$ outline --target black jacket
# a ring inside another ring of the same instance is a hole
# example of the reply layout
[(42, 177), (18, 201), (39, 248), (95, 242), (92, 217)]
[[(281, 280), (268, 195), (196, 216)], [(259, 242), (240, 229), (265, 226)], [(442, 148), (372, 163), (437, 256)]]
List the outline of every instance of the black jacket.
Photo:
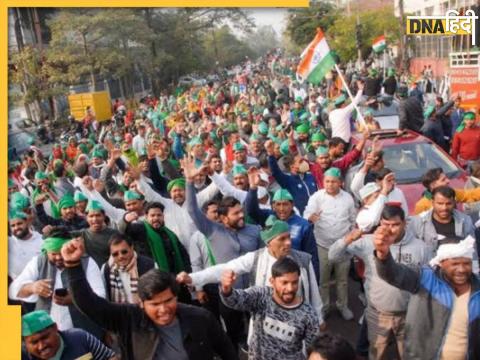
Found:
[[(148, 271), (154, 268), (155, 264), (153, 260), (145, 256), (137, 255), (137, 269), (139, 278)], [(102, 274), (104, 278), (107, 297), (110, 300), (111, 285), (110, 287), (110, 267), (107, 261), (103, 269)]]
[[(96, 295), (92, 290), (85, 277), (84, 271), (80, 266), (66, 269), (69, 279), (69, 288), (71, 292), (76, 306), (91, 319), (104, 328), (115, 333), (118, 337), (123, 360), (147, 360), (152, 359), (158, 345), (159, 333), (155, 325), (139, 306), (128, 304), (114, 304)], [(179, 321), (183, 339), (183, 344), (190, 360), (214, 360), (214, 354), (218, 354), (222, 360), (236, 360), (238, 357), (232, 344), (218, 322), (210, 312), (201, 308), (178, 303), (176, 315)]]
[(56, 219), (46, 214), (42, 204), (35, 205), (35, 208), (38, 218), (43, 227), (48, 225), (55, 226), (63, 226), (69, 231), (80, 230), (89, 227), (87, 220), (77, 215), (73, 219), (69, 221), (63, 220), (62, 218)]
[(383, 84), (384, 88), (386, 94), (391, 95), (393, 96), (397, 88), (397, 81), (395, 77), (393, 76), (389, 76), (384, 82)]
[(400, 102), (399, 107), (399, 129), (409, 129), (414, 131), (421, 134), (422, 127), (424, 122), (423, 109), (421, 104), (416, 97), (409, 97)]

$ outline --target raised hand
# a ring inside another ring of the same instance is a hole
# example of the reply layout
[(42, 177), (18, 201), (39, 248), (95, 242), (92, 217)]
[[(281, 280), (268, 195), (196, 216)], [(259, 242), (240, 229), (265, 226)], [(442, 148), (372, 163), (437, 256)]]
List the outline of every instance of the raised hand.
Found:
[(226, 161), (226, 162), (223, 167), (223, 170), (224, 174), (229, 174), (233, 167), (233, 163), (230, 161)]
[(264, 145), (266, 151), (269, 156), (273, 155), (274, 153), (274, 142), (271, 140), (267, 140)]
[(124, 215), (126, 216), (124, 218), (125, 222), (130, 223), (136, 221), (138, 218), (138, 214), (135, 212), (130, 212)]
[(247, 172), (249, 181), (250, 189), (257, 189), (260, 183), (260, 178), (258, 169), (255, 167), (250, 167)]
[(389, 173), (383, 178), (381, 186), (382, 188), (381, 193), (386, 196), (390, 193), (395, 185), (395, 174), (393, 173)]
[(376, 255), (380, 260), (384, 260), (388, 257), (390, 250), (390, 246), (393, 242), (391, 234), (388, 228), (384, 226), (379, 226), (374, 233), (374, 246), (376, 251)]
[(356, 84), (359, 91), (362, 90), (362, 92), (365, 86), (364, 82), (360, 80), (357, 80)]
[(93, 182), (93, 186), (96, 191), (100, 193), (104, 190), (105, 186), (105, 184), (102, 180), (98, 179), (95, 179)]
[(89, 191), (93, 191), (94, 189), (93, 185), (93, 181), (91, 177), (89, 176), (84, 176), (82, 179), (82, 183)]
[(223, 274), (222, 273), (221, 284), (221, 290), (223, 294), (227, 295), (231, 293), (234, 282), (235, 284), (236, 279), (236, 275), (233, 270), (225, 270)]
[(65, 267), (70, 267), (77, 266), (80, 262), (80, 260), (84, 252), (84, 246), (83, 242), (78, 239), (73, 239), (68, 242), (64, 244), (61, 250), (61, 254), (64, 261)]
[(48, 195), (47, 193), (43, 193), (39, 195), (35, 198), (35, 205), (39, 205), (46, 201), (48, 199)]
[(137, 166), (130, 165), (128, 169), (128, 172), (132, 178), (133, 179), (135, 180), (139, 180), (141, 176), (142, 173), (141, 168), (139, 165)]
[(115, 148), (113, 148), (111, 152), (111, 156), (112, 160), (116, 161), (118, 159), (122, 156), (122, 152), (121, 149)]
[(365, 161), (363, 167), (366, 173), (368, 170), (372, 168), (375, 162), (375, 157), (373, 151), (366, 156)]
[(383, 144), (379, 141), (380, 139), (379, 135), (378, 135), (373, 139), (371, 149), (372, 147), (372, 153), (376, 153), (382, 150), (383, 146)]
[(177, 273), (176, 279), (177, 283), (181, 284), (188, 285), (192, 284), (192, 280), (188, 273), (187, 273), (183, 271), (178, 274)]
[(188, 182), (192, 182), (197, 175), (201, 173), (201, 168), (197, 169), (195, 166), (195, 159), (191, 156), (187, 155), (182, 160), (181, 158), (180, 163), (184, 172), (185, 177)]

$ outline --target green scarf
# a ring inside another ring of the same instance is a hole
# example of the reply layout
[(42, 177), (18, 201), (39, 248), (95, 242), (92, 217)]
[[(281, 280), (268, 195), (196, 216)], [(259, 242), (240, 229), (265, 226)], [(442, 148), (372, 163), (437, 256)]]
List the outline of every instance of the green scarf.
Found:
[[(50, 202), (50, 207), (52, 215), (52, 217), (56, 219), (60, 219), (61, 217), (61, 213), (56, 204), (50, 199), (46, 200)], [(32, 202), (34, 203), (37, 197), (41, 194), (38, 188), (34, 190), (32, 194)], [(54, 189), (50, 188), (53, 193), (56, 193)]]
[(130, 151), (123, 151), (122, 153), (127, 159), (130, 165), (135, 166), (139, 165), (138, 164), (138, 158), (136, 152), (132, 149), (128, 150)]
[(211, 247), (210, 241), (206, 236), (204, 240), (205, 242), (207, 251), (207, 255), (210, 266), (215, 266), (217, 263)]
[(423, 194), (424, 197), (429, 200), (432, 200), (432, 194), (429, 190), (425, 190)]
[[(155, 261), (159, 267), (160, 270), (170, 272), (164, 245), (163, 240), (159, 233), (155, 231), (155, 230), (148, 222), (144, 221), (144, 224), (147, 236), (147, 241), (149, 245)], [(174, 270), (175, 274), (185, 270), (185, 266), (179, 249), (178, 240), (175, 234), (163, 226), (161, 230), (166, 234), (170, 241), (174, 250), (174, 265), (175, 269)]]

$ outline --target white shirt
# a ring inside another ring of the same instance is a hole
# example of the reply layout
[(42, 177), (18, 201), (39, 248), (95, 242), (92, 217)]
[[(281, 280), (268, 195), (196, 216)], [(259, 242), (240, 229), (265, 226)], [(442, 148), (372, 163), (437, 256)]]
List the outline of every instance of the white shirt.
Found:
[[(12, 283), (9, 288), (9, 298), (16, 300), (21, 300), (26, 302), (35, 303), (38, 299), (38, 295), (34, 294), (26, 298), (19, 298), (17, 295), (20, 290), (24, 285), (32, 283), (39, 280), (38, 266), (37, 263), (38, 256), (36, 256), (28, 263), (22, 272)], [(86, 278), (92, 289), (98, 296), (105, 298), (105, 289), (100, 270), (95, 262), (89, 257), (86, 270)], [(56, 305), (52, 300), (50, 315), (52, 317), (53, 321), (57, 323), (59, 330), (66, 330), (72, 328), (73, 326), (72, 320), (67, 306)], [(61, 274), (63, 270), (58, 270), (56, 273), (53, 289), (62, 288)]]
[(387, 197), (381, 193), (373, 203), (369, 205), (365, 205), (359, 212), (356, 219), (356, 222), (360, 230), (368, 233), (377, 225), (379, 224), (382, 212), (386, 202), (387, 202)]
[(139, 155), (145, 152), (145, 138), (140, 136), (138, 133), (137, 135), (133, 137), (132, 143), (132, 147), (136, 152)]
[[(186, 249), (189, 249), (190, 239), (197, 229), (187, 210), (187, 205), (186, 201), (180, 206), (171, 199), (165, 198), (155, 191), (151, 187), (145, 180), (143, 174), (138, 182), (138, 187), (144, 194), (146, 201), (151, 202), (156, 201), (161, 203), (165, 207), (164, 212), (164, 220), (167, 227), (176, 234), (179, 240)], [(203, 204), (213, 198), (217, 194), (218, 190), (217, 186), (212, 182), (211, 184), (201, 191), (197, 193), (197, 198), (198, 206), (201, 208)]]
[(229, 182), (224, 174), (213, 173), (210, 177), (213, 183), (217, 186), (221, 193), (225, 196), (229, 196), (233, 197), (239, 201), (243, 205), (246, 199), (248, 192), (237, 188)]
[(29, 261), (34, 257), (40, 254), (43, 242), (42, 235), (35, 231), (31, 231), (31, 237), (26, 240), (18, 239), (17, 237), (13, 236), (8, 237), (8, 275), (14, 280), (23, 270)]
[(343, 190), (334, 196), (328, 194), (324, 188), (314, 193), (309, 199), (303, 215), (306, 220), (313, 214), (320, 213), (320, 218), (314, 225), (314, 234), (317, 244), (327, 249), (340, 237), (342, 237), (351, 229), (356, 217), (356, 211), (352, 196)]
[(342, 138), (345, 142), (349, 143), (351, 136), (351, 132), (350, 117), (355, 107), (359, 102), (362, 96), (362, 92), (360, 89), (351, 103), (345, 107), (332, 110), (329, 115), (329, 120), (331, 125), (332, 131), (332, 137), (338, 137)]
[[(405, 214), (405, 217), (408, 218), (409, 214), (409, 210), (407, 202), (402, 190), (395, 186), (392, 190), (388, 195), (385, 203), (392, 202), (397, 202), (401, 203), (401, 206)], [(354, 176), (350, 185), (350, 189), (354, 196), (361, 201), (361, 198), (359, 194), (360, 189), (364, 186), (364, 180), (367, 174), (360, 169)]]

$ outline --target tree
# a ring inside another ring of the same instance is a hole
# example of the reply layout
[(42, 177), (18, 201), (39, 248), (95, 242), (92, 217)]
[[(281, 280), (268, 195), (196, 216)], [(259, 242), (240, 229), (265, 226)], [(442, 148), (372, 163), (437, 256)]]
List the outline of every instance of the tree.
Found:
[[(45, 99), (51, 99), (56, 96), (64, 93), (67, 90), (59, 84), (51, 81), (48, 71), (48, 61), (41, 51), (37, 47), (31, 46), (23, 46), (21, 50), (10, 53), (9, 81), (13, 84), (22, 85), (22, 100), (25, 105), (34, 104), (36, 111), (40, 116), (41, 110), (40, 102)], [(51, 108), (53, 117), (56, 116), (54, 107)], [(40, 121), (42, 117), (41, 116), (32, 120)]]
[(310, 7), (306, 8), (293, 9), (289, 13), (285, 34), (293, 43), (302, 48), (303, 48), (312, 40), (316, 33), (316, 29), (320, 27), (325, 34), (338, 18), (343, 18), (332, 4), (328, 3), (312, 3)]
[(355, 14), (347, 16), (341, 13), (342, 9), (337, 9), (332, 5), (328, 3), (317, 3), (309, 8), (292, 10), (288, 19), (285, 34), (284, 44), (298, 55), (314, 37), (318, 26), (322, 29), (326, 36), (331, 49), (335, 51), (340, 57), (341, 61), (355, 60), (357, 54), (355, 34), (356, 28), (356, 19), (358, 13), (362, 30), (361, 33), (361, 50), (364, 57), (368, 55), (371, 51), (372, 42), (374, 38), (386, 33), (387, 43), (394, 43), (399, 39), (398, 32), (398, 22), (394, 15), (392, 7), (386, 7), (379, 9), (364, 11), (355, 9)]
[(271, 25), (264, 25), (257, 28), (256, 31), (250, 33), (245, 37), (244, 42), (249, 46), (256, 56), (261, 56), (265, 54), (270, 50), (279, 47), (280, 43), (277, 34)]
[[(397, 25), (397, 21), (393, 13), (393, 7), (386, 7), (381, 9), (361, 12), (359, 14), (361, 29), (361, 51), (364, 58), (372, 52), (372, 43), (375, 38), (386, 33), (387, 44), (395, 43), (398, 39)], [(342, 61), (354, 60), (357, 55), (357, 51), (355, 37), (351, 35), (356, 33), (356, 15), (339, 18), (335, 21), (327, 35), (329, 39), (330, 47), (337, 52)]]
[(218, 8), (191, 8), (169, 9), (152, 9), (146, 8), (140, 10), (146, 24), (155, 35), (148, 46), (150, 55), (148, 57), (150, 65), (147, 70), (148, 74), (152, 80), (154, 93), (158, 94), (162, 85), (168, 84), (176, 80), (179, 76), (193, 72), (199, 72), (213, 70), (215, 63), (215, 59), (218, 55), (219, 47), (216, 37), (216, 31), (225, 24), (230, 24), (236, 29), (243, 32), (251, 31), (255, 26), (252, 19), (241, 9), (230, 8), (226, 9)]
[[(110, 76), (131, 77), (134, 71), (133, 64), (144, 58), (144, 50), (152, 34), (150, 30), (133, 10), (125, 9), (71, 8), (73, 9), (63, 9), (48, 22), (52, 35), (48, 57), (51, 65), (50, 72), (55, 81), (71, 84), (77, 83), (84, 79), (89, 78), (92, 91), (96, 91), (96, 82), (99, 77), (106, 78)], [(132, 82), (127, 80), (129, 88)]]
[(246, 42), (240, 40), (232, 33), (227, 25), (225, 25), (218, 29), (212, 30), (212, 36), (207, 36), (205, 40), (205, 49), (207, 49), (206, 56), (209, 61), (210, 70), (213, 70), (218, 62), (218, 66), (223, 67), (228, 67), (244, 61), (246, 56), (251, 57), (255, 56), (255, 52), (248, 46)]

